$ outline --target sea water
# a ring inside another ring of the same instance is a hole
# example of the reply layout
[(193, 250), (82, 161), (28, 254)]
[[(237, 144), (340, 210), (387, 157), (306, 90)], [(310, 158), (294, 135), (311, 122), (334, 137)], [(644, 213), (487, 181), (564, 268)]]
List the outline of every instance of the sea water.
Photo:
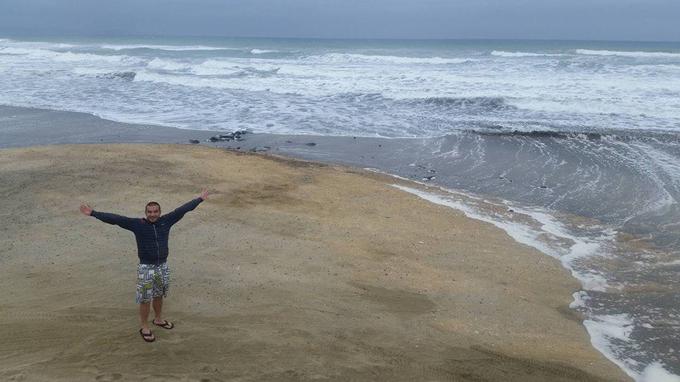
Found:
[[(8, 37), (0, 39), (0, 104), (86, 112), (121, 122), (138, 122), (193, 129), (250, 130), (260, 133), (389, 138), (395, 146), (385, 145), (379, 154), (343, 161), (442, 186), (434, 193), (405, 189), (431, 201), (450, 206), (506, 230), (513, 238), (560, 260), (582, 284), (571, 307), (582, 312), (594, 346), (638, 381), (671, 379), (680, 374), (680, 154), (680, 43), (533, 41), (235, 39), (221, 38), (32, 38)], [(329, 153), (326, 157), (342, 159), (342, 153)]]

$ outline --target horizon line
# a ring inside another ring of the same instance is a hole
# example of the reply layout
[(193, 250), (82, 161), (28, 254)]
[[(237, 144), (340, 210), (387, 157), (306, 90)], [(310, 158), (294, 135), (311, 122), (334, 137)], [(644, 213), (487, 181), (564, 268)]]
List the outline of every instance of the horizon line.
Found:
[(680, 40), (653, 40), (649, 39), (629, 40), (605, 39), (585, 39), (563, 38), (525, 38), (479, 37), (361, 37), (321, 37), (299, 36), (264, 36), (230, 35), (188, 34), (123, 34), (101, 33), (89, 34), (67, 33), (47, 34), (33, 33), (29, 34), (13, 33), (8, 33), (4, 37), (1, 31), (0, 38), (58, 37), (85, 38), (125, 37), (130, 38), (134, 37), (141, 38), (218, 38), (251, 39), (290, 40), (309, 40), (332, 41), (534, 41), (577, 42), (608, 42), (623, 43), (627, 42), (646, 43), (673, 43), (680, 44)]

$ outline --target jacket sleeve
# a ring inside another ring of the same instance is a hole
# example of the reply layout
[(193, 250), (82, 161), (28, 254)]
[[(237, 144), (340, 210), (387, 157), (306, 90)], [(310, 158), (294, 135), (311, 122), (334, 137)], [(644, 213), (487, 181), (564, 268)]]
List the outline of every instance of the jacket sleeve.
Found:
[(122, 228), (129, 230), (133, 230), (133, 225), (137, 219), (133, 218), (126, 217), (110, 213), (101, 212), (97, 211), (92, 211), (91, 215), (99, 220), (109, 224), (116, 225)]
[(195, 209), (203, 200), (203, 199), (199, 197), (190, 201), (179, 207), (173, 211), (163, 216), (167, 220), (170, 225), (177, 223), (186, 213)]

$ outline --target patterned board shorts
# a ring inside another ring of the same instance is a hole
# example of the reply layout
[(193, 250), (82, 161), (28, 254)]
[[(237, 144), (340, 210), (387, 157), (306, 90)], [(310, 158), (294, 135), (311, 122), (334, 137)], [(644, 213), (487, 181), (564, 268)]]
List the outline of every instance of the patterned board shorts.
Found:
[(138, 264), (138, 273), (136, 295), (136, 302), (137, 304), (150, 302), (153, 297), (166, 297), (169, 290), (170, 282), (170, 272), (166, 262), (160, 265), (148, 264)]

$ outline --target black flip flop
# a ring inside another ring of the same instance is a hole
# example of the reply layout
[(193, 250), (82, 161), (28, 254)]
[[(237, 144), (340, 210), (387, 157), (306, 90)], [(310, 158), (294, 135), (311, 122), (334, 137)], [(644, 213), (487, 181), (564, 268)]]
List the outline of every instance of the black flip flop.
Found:
[(143, 339), (147, 342), (154, 342), (155, 340), (155, 336), (152, 338), (147, 338), (154, 335), (153, 334), (150, 330), (148, 334), (144, 334), (143, 331), (143, 329), (140, 329), (139, 332)]
[(173, 323), (166, 320), (164, 320), (163, 323), (159, 324), (154, 321), (152, 321), (154, 325), (161, 327), (165, 329), (172, 329), (174, 328), (174, 324)]

